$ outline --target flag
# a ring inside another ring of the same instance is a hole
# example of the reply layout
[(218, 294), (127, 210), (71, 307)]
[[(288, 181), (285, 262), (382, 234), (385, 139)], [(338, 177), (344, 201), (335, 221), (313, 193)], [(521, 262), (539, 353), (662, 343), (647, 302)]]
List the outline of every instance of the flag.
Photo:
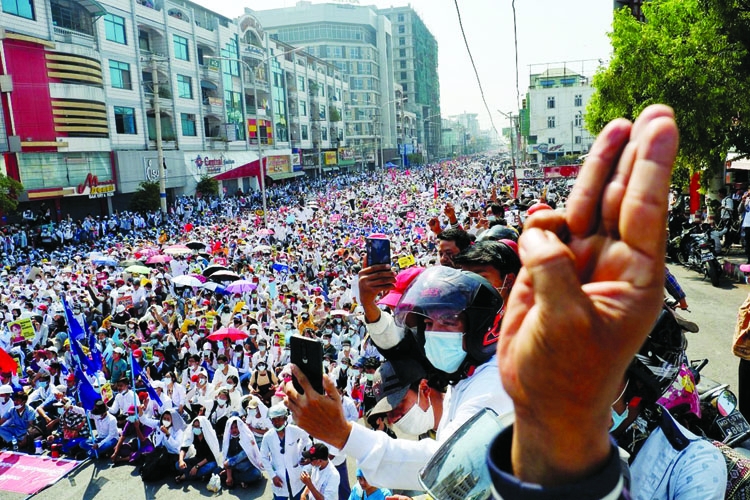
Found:
[(406, 205), (408, 201), (407, 200), (407, 196), (405, 191), (403, 191), (400, 196), (400, 202), (402, 205)]
[(101, 399), (100, 394), (93, 387), (88, 379), (83, 373), (80, 368), (76, 368), (75, 376), (78, 381), (78, 394), (80, 403), (83, 408), (90, 411), (94, 408), (96, 402)]
[(279, 263), (275, 263), (272, 265), (272, 269), (276, 272), (282, 273), (286, 273), (285, 274), (289, 272), (289, 266), (284, 264)]
[(438, 197), (438, 187), (437, 178), (434, 182), (434, 199), (437, 199)]
[(103, 361), (102, 354), (99, 349), (97, 345), (97, 341), (96, 336), (93, 334), (89, 336), (89, 348), (91, 355), (91, 360), (92, 366), (96, 372), (103, 369)]
[(0, 371), (5, 372), (9, 372), (14, 374), (18, 374), (18, 365), (15, 359), (7, 353), (4, 349), (0, 348)]
[(135, 389), (135, 381), (139, 379), (142, 381), (149, 395), (150, 399), (156, 402), (160, 406), (164, 405), (155, 390), (151, 385), (147, 376), (143, 373), (142, 369), (134, 358), (131, 350), (130, 357), (131, 370), (133, 381), (133, 386)]
[(514, 168), (513, 173), (513, 199), (518, 198), (519, 187), (518, 180), (516, 173), (516, 171)]
[(91, 361), (89, 357), (84, 353), (82, 347), (77, 339), (70, 339), (70, 345), (71, 351), (74, 356), (73, 357), (75, 361), (74, 364), (76, 368), (81, 368), (86, 373), (90, 375), (95, 375), (96, 371), (97, 371), (94, 365)]
[(70, 337), (72, 344), (72, 340), (79, 340), (85, 336), (85, 332), (83, 328), (77, 320), (73, 314), (65, 299), (63, 297), (62, 301), (64, 308), (65, 313)]

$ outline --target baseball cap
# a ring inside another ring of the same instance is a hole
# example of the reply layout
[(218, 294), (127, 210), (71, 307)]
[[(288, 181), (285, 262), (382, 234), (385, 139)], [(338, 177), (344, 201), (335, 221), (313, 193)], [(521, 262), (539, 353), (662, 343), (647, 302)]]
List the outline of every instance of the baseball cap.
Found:
[(403, 400), (411, 385), (413, 383), (425, 378), (425, 374), (420, 369), (413, 366), (413, 369), (406, 371), (399, 376), (390, 362), (386, 361), (377, 370), (374, 375), (372, 386), (373, 393), (377, 402), (375, 406), (370, 410), (370, 414), (379, 414), (386, 413), (394, 409)]
[(396, 278), (394, 288), (379, 301), (377, 305), (385, 305), (392, 308), (395, 308), (404, 292), (409, 285), (420, 273), (424, 271), (425, 267), (411, 267), (399, 272)]
[(312, 460), (317, 459), (328, 459), (329, 455), (328, 449), (326, 445), (321, 443), (317, 443), (309, 448), (309, 449), (302, 452), (302, 456), (303, 458)]
[(4, 385), (0, 385), (0, 394), (7, 394), (9, 395), (13, 393), (13, 390), (11, 386), (6, 384)]

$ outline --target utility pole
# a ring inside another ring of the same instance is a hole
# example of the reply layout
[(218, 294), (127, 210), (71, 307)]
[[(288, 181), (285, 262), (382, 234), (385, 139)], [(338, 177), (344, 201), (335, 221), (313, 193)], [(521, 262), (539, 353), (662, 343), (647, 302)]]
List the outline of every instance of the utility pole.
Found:
[(152, 77), (154, 96), (155, 129), (156, 137), (157, 161), (159, 168), (160, 209), (162, 213), (163, 220), (166, 220), (167, 210), (166, 181), (166, 171), (164, 161), (162, 142), (161, 117), (160, 109), (158, 73), (156, 60), (152, 57), (151, 62)]

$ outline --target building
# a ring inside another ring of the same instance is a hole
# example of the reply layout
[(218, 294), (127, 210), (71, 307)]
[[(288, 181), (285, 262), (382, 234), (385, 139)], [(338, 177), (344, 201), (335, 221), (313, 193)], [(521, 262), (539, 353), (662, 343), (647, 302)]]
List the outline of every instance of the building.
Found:
[(426, 149), (430, 157), (436, 157), (441, 140), (440, 92), (438, 70), (438, 46), (435, 38), (413, 8), (410, 6), (394, 7), (379, 10), (381, 14), (387, 16), (392, 25), (394, 80), (401, 86), (406, 97), (406, 110), (415, 113), (417, 122), (417, 141), (419, 146)]
[[(304, 174), (301, 155), (304, 148), (337, 153), (350, 154), (346, 148), (341, 105), (336, 103), (336, 95), (347, 96), (348, 84), (333, 66), (267, 36), (259, 21), (249, 14), (233, 20), (188, 1), (51, 0), (44, 2), (21, 0), (4, 3), (0, 16), (0, 102), (3, 114), (0, 123), (1, 170), (22, 183), (26, 190), (21, 202), (45, 202), (54, 206), (58, 216), (105, 213), (124, 207), (141, 182), (159, 180), (161, 172), (156, 149), (156, 121), (160, 124), (168, 196), (191, 194), (202, 175), (218, 179), (227, 195), (259, 188), (261, 156), (268, 183)], [(321, 83), (332, 96), (316, 99), (315, 120), (325, 108), (325, 133), (321, 130), (318, 142), (310, 131), (305, 140), (301, 123), (312, 119), (312, 107), (302, 107), (300, 103), (307, 100), (295, 86), (299, 78)], [(294, 133), (299, 137), (293, 155)], [(336, 138), (329, 136), (332, 122)]]
[(525, 142), (528, 162), (532, 164), (553, 163), (560, 156), (586, 154), (594, 139), (584, 128), (584, 112), (593, 92), (589, 78), (567, 67), (562, 67), (545, 67), (541, 72), (530, 74), (530, 84), (523, 108), (520, 112), (520, 134)]
[(348, 79), (349, 87), (348, 101), (344, 102), (345, 134), (348, 145), (353, 148), (357, 157), (372, 164), (377, 162), (377, 152), (380, 146), (387, 149), (386, 157), (397, 151), (398, 140), (396, 100), (393, 94), (394, 82), (391, 24), (387, 17), (378, 13), (374, 7), (340, 3), (313, 4), (308, 1), (300, 1), (293, 7), (272, 9), (252, 12), (269, 32), (280, 41), (296, 46), (303, 46), (307, 52), (334, 65)]

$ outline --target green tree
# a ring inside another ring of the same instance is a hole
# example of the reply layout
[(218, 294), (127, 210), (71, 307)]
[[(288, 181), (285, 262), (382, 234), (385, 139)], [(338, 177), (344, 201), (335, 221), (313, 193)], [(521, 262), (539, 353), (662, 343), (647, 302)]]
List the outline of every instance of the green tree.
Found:
[(411, 153), (406, 156), (410, 165), (420, 165), (424, 164), (424, 156), (420, 153)]
[(25, 190), (22, 184), (14, 179), (4, 175), (0, 174), (0, 213), (6, 214), (10, 214), (16, 211), (18, 204), (18, 196)]
[(130, 208), (132, 211), (141, 212), (141, 213), (160, 209), (160, 187), (158, 182), (143, 181), (139, 185), (138, 189), (133, 194), (130, 203)]
[(664, 102), (674, 108), (681, 136), (679, 155), (674, 180), (686, 180), (691, 172), (703, 170), (705, 181), (720, 169), (728, 149), (735, 144), (733, 129), (736, 125), (736, 117), (749, 115), (750, 103), (746, 98), (749, 88), (747, 76), (739, 70), (747, 53), (746, 49), (728, 36), (721, 17), (710, 4), (697, 0), (652, 0), (642, 6), (647, 23), (638, 22), (626, 8), (616, 12), (610, 37), (613, 47), (613, 56), (608, 66), (599, 70), (593, 80), (595, 92), (588, 106), (585, 118), (588, 130), (596, 134), (612, 119), (623, 116), (633, 120), (647, 105)]
[(211, 177), (203, 175), (197, 184), (196, 189), (196, 193), (200, 193), (202, 197), (207, 197), (214, 196), (218, 195), (219, 190), (219, 186), (218, 181)]

